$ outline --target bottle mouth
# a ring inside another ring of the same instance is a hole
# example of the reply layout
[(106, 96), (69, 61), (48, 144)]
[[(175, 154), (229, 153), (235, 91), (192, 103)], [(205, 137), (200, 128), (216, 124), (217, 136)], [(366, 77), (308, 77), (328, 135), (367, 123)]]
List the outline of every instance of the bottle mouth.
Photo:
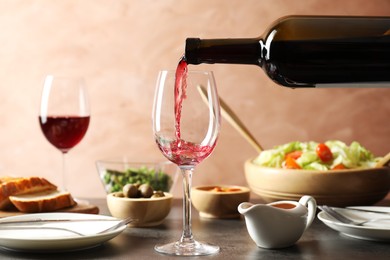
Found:
[(188, 65), (189, 64), (195, 64), (193, 65), (200, 64), (200, 63), (197, 57), (198, 57), (198, 52), (200, 44), (200, 38), (188, 38), (186, 39), (185, 52), (184, 57)]

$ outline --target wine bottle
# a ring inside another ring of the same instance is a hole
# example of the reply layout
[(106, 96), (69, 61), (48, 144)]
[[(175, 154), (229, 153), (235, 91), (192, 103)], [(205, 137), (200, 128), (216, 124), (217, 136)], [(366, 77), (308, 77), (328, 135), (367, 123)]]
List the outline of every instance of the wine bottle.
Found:
[(187, 38), (184, 56), (188, 64), (214, 63), (247, 64), (260, 66), (271, 79), (280, 85), (294, 88), (299, 87), (390, 87), (390, 17), (358, 17), (336, 16), (287, 16), (276, 21), (261, 37), (255, 38), (227, 39), (209, 39)]

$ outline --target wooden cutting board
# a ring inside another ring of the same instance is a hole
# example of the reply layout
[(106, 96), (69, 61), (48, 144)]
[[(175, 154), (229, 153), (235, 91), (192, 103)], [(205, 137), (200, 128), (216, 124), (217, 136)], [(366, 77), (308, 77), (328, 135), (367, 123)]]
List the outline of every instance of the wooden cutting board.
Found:
[[(56, 211), (54, 212), (59, 212), (76, 213), (99, 214), (99, 208), (96, 206), (91, 204), (86, 201), (78, 201), (78, 204), (72, 207), (66, 208)], [(27, 214), (21, 212), (16, 209), (12, 209), (10, 210), (4, 211), (0, 210), (0, 218), (12, 216)]]

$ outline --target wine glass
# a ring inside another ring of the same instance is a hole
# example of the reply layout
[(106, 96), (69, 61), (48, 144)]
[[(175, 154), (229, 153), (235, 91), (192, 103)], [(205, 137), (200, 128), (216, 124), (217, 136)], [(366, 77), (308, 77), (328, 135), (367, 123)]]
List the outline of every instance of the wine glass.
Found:
[[(183, 231), (180, 239), (176, 242), (155, 246), (156, 251), (164, 254), (189, 256), (196, 255), (207, 255), (219, 252), (219, 247), (214, 245), (199, 242), (194, 239), (191, 228), (191, 198), (190, 193), (193, 173), (196, 165), (209, 156), (215, 147), (219, 132), (221, 120), (219, 102), (213, 73), (208, 71), (187, 71), (183, 78), (177, 78), (175, 71), (160, 71), (158, 78), (155, 95), (153, 109), (153, 129), (155, 140), (163, 155), (171, 161), (178, 165), (181, 171), (183, 178), (183, 188), (184, 192), (183, 201)], [(205, 89), (207, 100), (202, 99), (199, 90), (199, 86)]]
[(62, 189), (67, 191), (66, 178), (66, 155), (68, 151), (81, 141), (87, 131), (90, 120), (90, 110), (86, 86), (83, 78), (77, 77), (61, 77), (49, 75), (45, 79), (42, 94), (40, 106), (39, 122), (43, 133), (48, 141), (54, 146), (61, 151), (63, 164), (62, 167)]

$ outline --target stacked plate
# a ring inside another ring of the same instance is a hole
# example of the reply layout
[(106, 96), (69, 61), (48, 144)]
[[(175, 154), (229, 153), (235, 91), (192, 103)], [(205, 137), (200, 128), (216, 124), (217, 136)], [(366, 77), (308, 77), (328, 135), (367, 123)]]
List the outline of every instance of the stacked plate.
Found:
[(343, 223), (323, 211), (318, 214), (318, 218), (326, 225), (331, 228), (347, 236), (360, 239), (369, 240), (379, 241), (390, 242), (390, 207), (382, 207), (369, 206), (365, 207), (358, 207), (338, 208), (334, 208), (334, 210), (346, 217), (357, 222), (370, 220), (368, 222), (362, 225), (350, 224)]
[(19, 251), (31, 251), (45, 252), (72, 251), (85, 249), (97, 246), (113, 238), (122, 232), (127, 227), (125, 225), (103, 233), (100, 232), (116, 225), (121, 221), (119, 219), (107, 216), (76, 213), (39, 213), (37, 214), (31, 214), (2, 218), (0, 221), (0, 247), (10, 250)]

